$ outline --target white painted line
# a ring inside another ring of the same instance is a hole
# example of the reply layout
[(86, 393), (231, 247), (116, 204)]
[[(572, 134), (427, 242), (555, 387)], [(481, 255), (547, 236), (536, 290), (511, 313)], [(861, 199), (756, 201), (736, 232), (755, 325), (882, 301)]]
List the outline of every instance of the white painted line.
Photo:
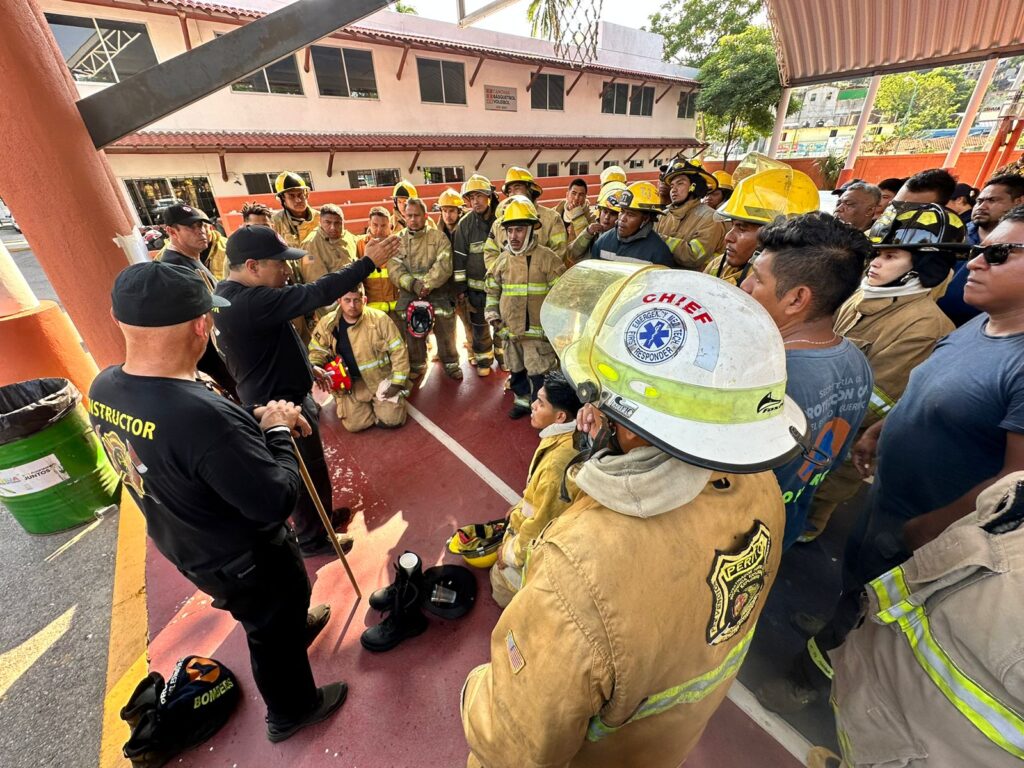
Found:
[[(727, 695), (729, 699), (776, 741), (802, 765), (806, 765), (807, 754), (813, 745), (781, 717), (764, 709), (750, 691), (736, 678)], [(494, 490), (511, 504), (519, 503), (520, 495), (505, 483), (436, 424), (410, 404), (407, 404), (408, 414)]]
[(517, 504), (522, 496), (515, 491), (503, 481), (487, 467), (466, 450), (453, 438), (411, 404), (407, 404), (408, 414), (446, 448), (510, 504)]
[(99, 518), (66, 542), (49, 555), (44, 558), (44, 562), (50, 563), (67, 551), (75, 544), (83, 538), (90, 532), (99, 526), (103, 521), (104, 517), (100, 516)]
[(729, 699), (803, 765), (807, 765), (807, 756), (813, 745), (798, 731), (780, 716), (765, 709), (757, 700), (753, 693), (742, 684), (739, 680), (735, 679), (727, 695)]

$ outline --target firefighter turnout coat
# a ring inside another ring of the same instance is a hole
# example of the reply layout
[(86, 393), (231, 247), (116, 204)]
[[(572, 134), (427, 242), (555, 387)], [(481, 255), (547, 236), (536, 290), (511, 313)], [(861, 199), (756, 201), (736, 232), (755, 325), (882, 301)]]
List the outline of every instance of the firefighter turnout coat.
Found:
[(336, 240), (329, 240), (324, 234), (319, 227), (304, 240), (299, 247), (308, 254), (298, 263), (303, 283), (309, 283), (356, 260), (357, 256), (357, 240), (350, 232), (343, 230), (341, 237)]
[(875, 298), (866, 297), (863, 290), (858, 291), (839, 309), (834, 327), (835, 332), (850, 339), (865, 355), (874, 373), (874, 384), (867, 413), (861, 428), (865, 429), (885, 416), (903, 394), (912, 369), (929, 357), (938, 340), (955, 330), (954, 325), (938, 307), (927, 289), (919, 293), (903, 296)]
[(856, 768), (900, 766), (907, 768), (1018, 767), (1024, 759), (1024, 668), (1021, 639), (1024, 635), (1024, 613), (1018, 607), (1024, 587), (1024, 472), (1005, 476), (979, 495), (976, 509), (915, 552), (908, 561), (868, 584), (865, 618), (840, 647), (829, 652), (833, 671), (832, 690), (840, 745), (849, 766)]
[(319, 229), (319, 211), (310, 205), (307, 209), (307, 219), (299, 220), (291, 216), (287, 209), (278, 210), (271, 216), (271, 227), (282, 236), (289, 247), (301, 248), (303, 241)]
[(671, 250), (677, 266), (685, 269), (702, 270), (714, 254), (721, 252), (724, 244), (725, 224), (714, 219), (714, 210), (695, 198), (686, 201), (680, 205), (668, 207), (663, 215), (659, 217), (655, 229), (662, 237)]
[[(387, 380), (404, 388), (408, 387), (408, 379), (410, 367), (408, 352), (402, 333), (386, 313), (369, 307), (364, 307), (362, 317), (347, 330), (353, 356), (359, 369), (359, 375), (370, 391), (375, 392), (381, 381)], [(314, 330), (312, 339), (309, 345), (309, 357), (311, 364), (322, 368), (338, 356), (335, 332), (339, 325), (340, 310), (336, 310), (321, 319)], [(344, 396), (344, 392), (334, 392), (336, 399)]]
[(506, 247), (497, 259), (487, 277), (485, 317), (488, 322), (499, 318), (504, 322), (499, 334), (518, 341), (534, 340), (547, 343), (540, 321), (540, 310), (545, 298), (557, 279), (566, 270), (562, 258), (546, 247), (538, 243), (536, 229), (534, 238), (524, 252), (514, 256)]
[[(367, 306), (386, 312), (391, 312), (395, 310), (399, 294), (399, 289), (390, 279), (388, 265), (374, 270), (363, 282)], [(358, 238), (356, 248), (357, 258), (363, 258), (369, 237), (368, 233)]]
[(596, 212), (587, 204), (570, 210), (568, 220), (566, 214), (566, 201), (562, 200), (553, 210), (561, 217), (567, 236), (567, 243), (573, 243), (576, 239), (587, 227), (591, 223), (597, 220)]
[(407, 228), (398, 233), (400, 244), (400, 253), (388, 262), (389, 278), (401, 290), (396, 310), (403, 315), (409, 303), (419, 298), (413, 291), (414, 281), (420, 280), (430, 295), (426, 297), (434, 307), (435, 314), (451, 316), (454, 312), (454, 299), (448, 286), (452, 271), (451, 247), (447, 236), (438, 230), (426, 227), (414, 233)]
[[(568, 248), (568, 240), (565, 227), (561, 216), (553, 210), (534, 202), (541, 225), (540, 228), (534, 231), (534, 239), (551, 250), (561, 259), (565, 259)], [(484, 246), (484, 258), (488, 271), (492, 269), (494, 263), (504, 248), (507, 241), (507, 236), (504, 228), (501, 223), (502, 213), (510, 198), (506, 197), (497, 208), (495, 213), (496, 217)]]
[(502, 614), (491, 636), (491, 661), (470, 672), (461, 695), (461, 717), (471, 753), (467, 765), (491, 768), (603, 768), (615, 767), (677, 768), (696, 744), (743, 661), (780, 562), (785, 510), (773, 473), (718, 474), (682, 463), (650, 445), (620, 455), (600, 454), (581, 465), (575, 477), (580, 491), (573, 504), (545, 529), (530, 552), (522, 588)]
[(703, 272), (710, 275), (718, 278), (738, 287), (746, 277), (750, 270), (750, 262), (739, 268), (734, 267), (729, 264), (726, 259), (726, 255), (723, 253), (716, 256), (703, 268)]
[(458, 222), (454, 237), (453, 271), (457, 291), (466, 291), (469, 302), (476, 310), (483, 309), (486, 299), (485, 295), (487, 270), (484, 258), (484, 246), (489, 237), (494, 218), (486, 218), (470, 210)]

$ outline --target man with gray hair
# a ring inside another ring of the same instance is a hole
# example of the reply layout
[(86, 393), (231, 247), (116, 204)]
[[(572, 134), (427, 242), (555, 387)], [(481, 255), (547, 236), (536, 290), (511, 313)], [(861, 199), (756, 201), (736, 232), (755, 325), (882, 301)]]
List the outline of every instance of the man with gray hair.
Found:
[(864, 182), (855, 182), (846, 186), (837, 203), (834, 214), (836, 218), (852, 226), (860, 231), (866, 231), (871, 227), (881, 200), (881, 190), (877, 186)]

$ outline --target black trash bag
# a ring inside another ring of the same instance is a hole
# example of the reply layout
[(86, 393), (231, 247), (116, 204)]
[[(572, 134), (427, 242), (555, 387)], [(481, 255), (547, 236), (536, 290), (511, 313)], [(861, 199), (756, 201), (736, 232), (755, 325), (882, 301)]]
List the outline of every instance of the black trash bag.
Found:
[(58, 421), (81, 402), (81, 394), (69, 380), (62, 378), (42, 378), (11, 384), (0, 388), (0, 445), (30, 436)]

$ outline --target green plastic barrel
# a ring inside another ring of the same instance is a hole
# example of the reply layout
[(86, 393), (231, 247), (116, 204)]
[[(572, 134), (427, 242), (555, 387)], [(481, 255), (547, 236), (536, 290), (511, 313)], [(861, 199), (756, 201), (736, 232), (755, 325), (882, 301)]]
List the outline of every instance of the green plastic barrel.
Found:
[(28, 533), (35, 534), (55, 533), (95, 520), (97, 513), (117, 503), (119, 479), (107, 459), (98, 438), (92, 429), (77, 389), (65, 379), (37, 379), (0, 388), (0, 502)]

